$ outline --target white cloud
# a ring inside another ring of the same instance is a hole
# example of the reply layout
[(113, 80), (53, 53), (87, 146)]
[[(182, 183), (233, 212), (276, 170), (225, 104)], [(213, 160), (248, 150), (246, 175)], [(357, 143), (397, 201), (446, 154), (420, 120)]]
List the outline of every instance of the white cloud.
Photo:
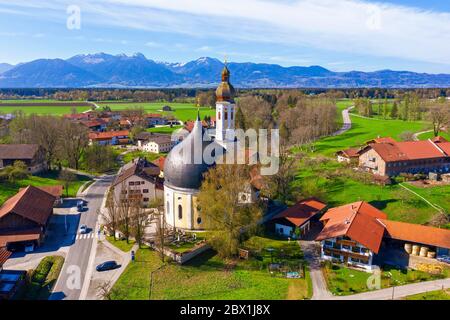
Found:
[[(449, 64), (450, 48), (450, 14), (423, 10), (416, 8), (383, 3), (371, 2), (367, 0), (288, 0), (282, 1), (254, 0), (94, 0), (77, 0), (85, 23), (153, 31), (184, 34), (209, 41), (212, 37), (216, 40), (246, 41), (267, 44), (277, 57), (276, 44), (287, 45), (295, 48), (305, 46), (332, 51), (395, 58), (441, 64)], [(39, 1), (39, 8), (48, 8), (55, 12), (74, 2), (70, 0)], [(27, 5), (17, 0), (0, 0), (7, 5), (20, 7), (22, 11)], [(62, 18), (66, 19), (63, 11)], [(204, 47), (209, 47), (207, 42)]]

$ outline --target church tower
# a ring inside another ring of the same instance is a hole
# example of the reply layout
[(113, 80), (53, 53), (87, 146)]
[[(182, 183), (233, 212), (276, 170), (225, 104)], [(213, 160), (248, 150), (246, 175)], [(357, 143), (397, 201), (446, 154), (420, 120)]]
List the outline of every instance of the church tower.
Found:
[(223, 145), (232, 142), (227, 140), (227, 130), (235, 130), (235, 113), (236, 109), (234, 101), (235, 91), (234, 87), (230, 84), (230, 72), (226, 65), (222, 71), (222, 82), (218, 87), (216, 91), (216, 141)]

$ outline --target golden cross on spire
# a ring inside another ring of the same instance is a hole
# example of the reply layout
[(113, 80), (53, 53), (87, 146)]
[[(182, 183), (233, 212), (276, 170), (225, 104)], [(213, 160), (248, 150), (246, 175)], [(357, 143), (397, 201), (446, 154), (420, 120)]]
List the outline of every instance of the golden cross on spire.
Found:
[(226, 66), (228, 62), (228, 57), (226, 53), (224, 57), (224, 62), (225, 66)]

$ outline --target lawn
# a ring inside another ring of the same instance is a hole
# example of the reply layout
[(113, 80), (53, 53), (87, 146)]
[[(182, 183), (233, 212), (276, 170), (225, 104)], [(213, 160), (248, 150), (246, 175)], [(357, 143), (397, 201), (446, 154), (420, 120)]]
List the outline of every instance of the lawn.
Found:
[[(432, 132), (428, 132), (420, 135), (417, 137), (421, 140), (425, 140), (432, 139), (434, 138), (434, 133)], [(441, 132), (438, 134), (447, 140), (450, 141), (450, 134), (445, 132)]]
[(182, 126), (175, 126), (169, 127), (171, 126), (166, 126), (162, 127), (156, 127), (150, 128), (146, 130), (148, 132), (164, 134), (171, 134), (175, 131), (180, 129), (184, 127)]
[(405, 300), (450, 300), (450, 290), (448, 289), (446, 290), (440, 290), (427, 292), (409, 296), (406, 297)]
[[(390, 136), (400, 141), (399, 135), (406, 131), (420, 132), (427, 124), (424, 122), (416, 122), (397, 120), (366, 119), (351, 114), (352, 125), (352, 129), (338, 136), (328, 137), (321, 139), (314, 143), (315, 152), (323, 155), (332, 156), (338, 151), (348, 148), (363, 146), (367, 140), (368, 141), (379, 136), (384, 137)], [(349, 99), (344, 101), (339, 101), (337, 105), (339, 111), (353, 104)]]
[[(3, 106), (2, 107), (0, 103), (0, 113), (12, 113), (19, 110), (24, 112), (27, 115), (33, 114), (44, 115), (50, 115), (61, 116), (65, 114), (71, 114), (74, 108), (69, 106), (19, 106), (15, 107), (11, 106)], [(75, 107), (78, 114), (91, 109), (90, 107)]]
[(163, 156), (165, 156), (167, 155), (162, 153), (160, 154), (153, 153), (142, 151), (134, 151), (124, 154), (122, 160), (125, 162), (123, 163), (128, 163), (135, 159), (139, 157), (147, 159), (147, 161), (152, 162)]
[[(416, 196), (410, 193), (397, 184), (385, 186), (373, 184), (370, 180), (366, 182), (363, 175), (355, 172), (350, 168), (332, 159), (323, 157), (314, 159), (308, 158), (301, 160), (298, 173), (294, 183), (295, 189), (301, 192), (305, 192), (309, 195), (314, 195), (328, 202), (331, 207), (337, 206), (358, 201), (364, 201), (368, 202), (384, 212), (388, 215), (389, 219), (394, 220), (422, 224), (431, 220), (437, 212), (425, 202)], [(433, 190), (428, 190), (439, 203), (445, 203), (445, 197), (439, 198), (439, 194), (433, 194)]]
[[(278, 277), (272, 277), (265, 267), (268, 257), (263, 257), (263, 262), (255, 259), (232, 261), (225, 261), (220, 258), (211, 250), (202, 254), (183, 266), (171, 262), (162, 267), (157, 253), (148, 249), (141, 249), (137, 251), (136, 262), (130, 264), (120, 278), (113, 289), (113, 299), (144, 300), (149, 299), (150, 273), (154, 270), (151, 295), (151, 299), (191, 299), (195, 300), (212, 299), (233, 299), (237, 300), (246, 299), (254, 300), (261, 299), (275, 300), (280, 299), (302, 299), (310, 297), (311, 291), (308, 287), (309, 282), (305, 279), (289, 279)], [(257, 238), (251, 243), (258, 243), (257, 247), (268, 245), (272, 247), (283, 248), (290, 252), (296, 250), (297, 257), (302, 255), (298, 246), (294, 241), (290, 245), (285, 241), (281, 241), (262, 238)]]
[(129, 252), (132, 248), (134, 245), (135, 241), (131, 240), (130, 239), (128, 244), (126, 240), (114, 240), (114, 237), (112, 236), (107, 236), (106, 238), (109, 243), (110, 243), (122, 251), (127, 252)]
[[(103, 107), (107, 106), (111, 108), (111, 110), (121, 110), (137, 108), (142, 108), (148, 113), (158, 113), (162, 114), (166, 116), (173, 116), (177, 119), (183, 121), (191, 120), (195, 120), (197, 116), (198, 109), (196, 105), (192, 103), (170, 103), (166, 102), (148, 103), (142, 103), (138, 102), (134, 103), (129, 102), (121, 103), (115, 103), (99, 102), (98, 105)], [(204, 107), (200, 107), (200, 116), (202, 120), (206, 116), (214, 116), (216, 110)], [(163, 112), (162, 107), (167, 105), (170, 106), (173, 111), (171, 112)]]
[[(326, 263), (322, 270), (326, 279), (328, 288), (334, 295), (349, 295), (363, 292), (370, 291), (367, 285), (367, 280), (372, 274), (366, 272), (360, 271), (337, 265)], [(442, 274), (436, 275), (430, 274), (422, 271), (412, 270), (402, 270), (387, 266), (382, 269), (381, 276), (381, 288), (386, 288), (403, 285), (411, 283), (441, 279), (449, 276), (449, 271), (445, 270)]]
[[(18, 192), (20, 188), (30, 186), (28, 185), (37, 186), (41, 186), (58, 185), (63, 184), (58, 178), (59, 173), (56, 171), (51, 171), (37, 175), (30, 176), (26, 179), (20, 180), (13, 183), (7, 181), (2, 183), (0, 190), (0, 204)], [(75, 181), (69, 186), (68, 193), (68, 197), (75, 197), (80, 187), (85, 183), (91, 179), (86, 176), (81, 175), (77, 175), (77, 181)], [(63, 196), (67, 196), (65, 190)]]

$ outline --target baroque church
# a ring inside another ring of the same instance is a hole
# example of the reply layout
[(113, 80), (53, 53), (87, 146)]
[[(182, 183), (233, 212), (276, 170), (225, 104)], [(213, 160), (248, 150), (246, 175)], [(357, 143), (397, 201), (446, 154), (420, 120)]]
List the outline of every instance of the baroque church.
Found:
[(227, 137), (235, 130), (235, 117), (236, 107), (234, 101), (235, 90), (230, 81), (230, 70), (225, 66), (222, 72), (222, 81), (216, 90), (216, 126), (214, 139), (206, 133), (198, 114), (192, 131), (182, 142), (175, 146), (167, 156), (164, 167), (165, 168), (164, 197), (166, 221), (171, 227), (190, 230), (201, 230), (203, 219), (201, 214), (197, 209), (197, 196), (203, 180), (203, 176), (214, 163), (204, 158), (202, 152), (212, 150), (212, 156), (216, 159), (235, 146), (235, 142)]

